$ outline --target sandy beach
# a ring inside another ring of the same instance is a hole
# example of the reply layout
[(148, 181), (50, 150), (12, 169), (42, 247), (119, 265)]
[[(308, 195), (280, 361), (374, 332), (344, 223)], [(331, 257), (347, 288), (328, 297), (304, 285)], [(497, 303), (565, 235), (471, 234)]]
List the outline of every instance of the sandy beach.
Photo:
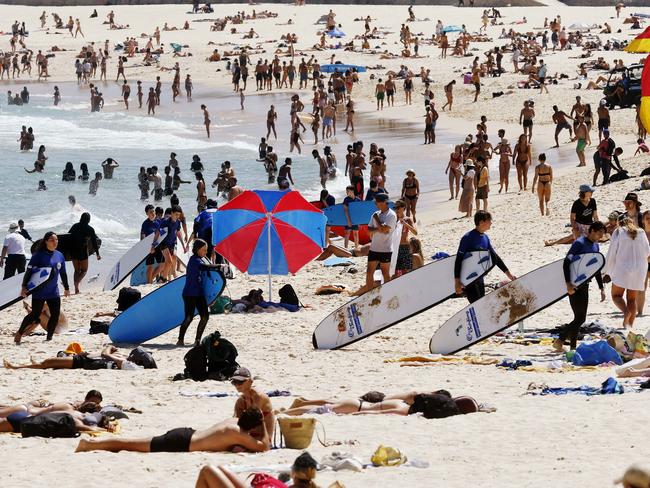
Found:
[[(371, 26), (386, 34), (370, 41), (374, 54), (329, 49), (316, 52), (318, 21), (331, 7), (323, 5), (217, 5), (213, 14), (189, 15), (190, 5), (97, 7), (98, 19), (88, 19), (94, 6), (45, 8), (49, 15), (46, 29), (39, 29), (42, 7), (0, 6), (3, 30), (9, 30), (14, 19), (27, 22), (29, 49), (50, 53), (53, 46), (65, 49), (50, 57), (48, 87), (75, 80), (74, 60), (82, 46), (120, 43), (132, 36), (143, 46), (156, 27), (190, 25), (190, 30), (162, 31), (161, 42), (166, 46), (158, 65), (142, 66), (140, 53), (126, 62), (126, 74), (133, 87), (138, 79), (148, 89), (160, 75), (163, 83), (162, 115), (189, 110), (183, 94), (176, 105), (171, 104), (171, 85), (174, 62), (200, 87), (190, 108), (197, 116), (191, 127), (202, 136), (201, 96), (209, 97), (215, 141), (224, 140), (239, 96), (225, 96), (233, 86), (224, 62), (205, 62), (215, 49), (231, 50), (248, 43), (251, 61), (271, 58), (286, 32), (297, 34), (296, 61), (314, 55), (321, 64), (334, 60), (369, 67), (352, 90), (360, 128), (354, 136), (344, 133), (345, 115), (338, 116), (339, 134), (329, 142), (342, 164), (346, 145), (360, 139), (386, 148), (390, 164), (427, 175), (418, 206), (418, 228), (426, 263), (437, 252), (455, 253), (461, 237), (475, 226), (463, 216), (436, 175), (443, 173), (454, 145), (475, 132), (481, 115), (487, 115), (489, 140), (495, 145), (502, 127), (512, 146), (521, 132), (519, 116), (524, 100), (534, 99), (536, 112), (532, 156), (544, 152), (555, 170), (549, 216), (540, 217), (537, 196), (529, 191), (517, 193), (516, 174), (510, 170), (510, 192), (498, 195), (498, 157), (492, 159), (490, 205), (494, 220), (489, 233), (492, 243), (516, 277), (564, 257), (569, 246), (546, 247), (543, 240), (567, 235), (570, 209), (581, 184), (591, 183), (598, 133), (592, 129), (586, 167), (578, 168), (574, 144), (563, 131), (558, 149), (553, 147), (552, 105), (568, 113), (578, 94), (596, 110), (603, 90), (575, 89), (578, 63), (602, 56), (609, 63), (621, 58), (626, 65), (641, 61), (644, 55), (595, 49), (582, 61), (582, 48), (543, 53), (549, 75), (567, 74), (541, 96), (538, 89), (517, 89), (517, 84), (528, 76), (512, 73), (511, 53), (504, 54), (502, 76), (483, 78), (479, 101), (473, 104), (473, 85), (463, 85), (462, 74), (470, 71), (473, 58), (510, 41), (498, 38), (502, 30), (542, 33), (544, 20), (560, 15), (565, 26), (581, 21), (597, 33), (607, 21), (613, 34), (599, 34), (601, 40), (629, 41), (640, 32), (622, 21), (633, 12), (650, 13), (650, 7), (625, 7), (617, 20), (614, 7), (568, 7), (554, 0), (545, 0), (546, 6), (501, 8), (503, 25), (487, 26), (487, 42), (471, 42), (468, 56), (440, 59), (440, 48), (429, 43), (438, 18), (446, 25), (466, 25), (469, 33), (480, 30), (482, 9), (415, 5), (416, 22), (407, 23), (421, 41), (419, 58), (380, 59), (383, 51), (400, 54), (399, 32), (408, 15), (406, 6), (333, 5), (345, 42), (364, 32), (364, 16), (371, 14)], [(287, 408), (295, 398), (355, 398), (368, 391), (449, 390), (454, 396), (469, 395), (497, 410), (434, 420), (416, 416), (317, 414), (330, 446), (324, 447), (314, 438), (309, 451), (318, 461), (335, 451), (350, 453), (366, 464), (379, 444), (398, 448), (413, 464), (397, 467), (367, 468), (360, 472), (324, 470), (317, 475), (319, 487), (338, 481), (347, 488), (401, 485), (410, 487), (611, 486), (632, 463), (646, 463), (645, 441), (650, 431), (643, 414), (648, 393), (639, 389), (640, 378), (619, 379), (626, 392), (621, 395), (533, 395), (528, 391), (531, 384), (559, 387), (598, 386), (616, 373), (613, 367), (556, 368), (569, 363), (547, 343), (527, 345), (514, 342), (516, 326), (507, 339), (499, 335), (441, 362), (394, 362), (401, 357), (429, 357), (428, 339), (448, 318), (468, 304), (464, 298), (453, 299), (339, 351), (315, 351), (310, 338), (321, 319), (350, 299), (347, 295), (316, 296), (314, 291), (323, 284), (341, 284), (356, 290), (364, 280), (366, 258), (353, 258), (358, 274), (313, 260), (295, 275), (273, 276), (273, 291), (290, 282), (306, 307), (298, 312), (211, 315), (205, 334), (218, 330), (238, 347), (240, 364), (250, 369), (260, 391), (288, 390), (292, 396), (272, 399), (274, 409)], [(177, 331), (172, 331), (145, 344), (153, 353), (159, 369), (142, 371), (0, 370), (0, 405), (14, 405), (41, 398), (51, 401), (78, 400), (90, 389), (102, 391), (104, 402), (142, 410), (120, 422), (120, 435), (133, 438), (157, 435), (175, 427), (204, 428), (232, 416), (237, 393), (229, 382), (170, 381), (182, 369), (187, 348), (174, 347)], [(276, 464), (288, 468), (300, 451), (278, 448), (262, 454), (202, 453), (73, 453), (79, 439), (42, 439), (2, 433), (0, 443), (6, 465), (1, 478), (3, 488), (58, 484), (68, 487), (95, 486), (192, 487), (203, 464), (226, 465), (238, 473), (271, 472)], [(62, 299), (71, 330), (43, 343), (44, 334), (27, 337), (16, 347), (12, 339), (25, 313), (20, 302), (0, 312), (0, 347), (4, 359), (18, 363), (51, 357), (74, 341), (93, 352), (110, 342), (108, 336), (87, 334), (89, 321), (97, 311), (113, 311), (118, 292), (103, 292), (89, 285), (82, 294)], [(640, 172), (650, 165), (649, 154), (635, 156), (637, 133), (634, 108), (611, 110), (611, 136), (624, 151), (620, 162), (632, 178), (598, 187), (594, 193), (602, 221), (613, 210), (623, 210), (623, 197), (641, 186)], [(377, 79), (405, 64), (415, 73), (430, 68), (438, 118), (438, 145), (423, 145), (423, 83), (414, 77), (413, 105), (405, 105), (400, 79), (394, 107), (376, 111), (374, 93)], [(551, 330), (573, 318), (567, 298), (524, 321), (525, 333)], [(623, 319), (609, 297), (602, 303), (592, 282), (588, 320), (619, 328)], [(278, 13), (277, 17), (244, 21), (221, 32), (210, 32), (211, 20), (253, 9)], [(266, 277), (236, 273), (223, 294), (236, 299), (258, 287), (266, 291)], [(289, 108), (286, 102), (278, 108), (279, 160), (288, 155)], [(51, 13), (80, 19), (85, 38), (52, 28)], [(508, 358), (533, 361), (535, 371), (500, 369), (494, 363)], [(241, 131), (264, 136), (264, 111), (251, 116)], [(439, 110), (445, 99), (443, 86), (456, 78), (453, 112)], [(266, 101), (250, 79), (246, 97), (254, 107), (266, 106)], [(308, 90), (272, 90), (284, 100), (295, 91), (310, 108), (311, 82)], [(108, 61), (108, 82), (98, 85), (115, 90), (116, 59)], [(111, 30), (103, 22), (111, 9), (125, 30)], [(644, 335), (650, 328), (647, 314), (636, 319), (633, 330)], [(191, 57), (171, 57), (168, 43), (179, 43)], [(498, 284), (507, 278), (496, 268), (486, 277), (486, 284)], [(4, 90), (22, 88), (24, 78), (0, 82)], [(399, 195), (401, 177), (394, 177), (387, 185), (392, 196)], [(17, 109), (1, 102), (0, 118)], [(200, 397), (207, 392), (230, 393), (226, 398)], [(646, 192), (639, 191), (643, 211), (650, 202)], [(8, 50), (10, 36), (1, 36), (0, 49)], [(302, 152), (313, 150), (310, 130)], [(2, 214), (0, 221), (8, 223), (22, 217)], [(241, 39), (251, 27), (260, 37)], [(51, 164), (63, 165), (51, 150)], [(590, 80), (606, 71), (589, 71)], [(2, 151), (19, 153), (17, 144)], [(140, 288), (143, 294), (155, 288), (149, 285)], [(194, 335), (195, 321), (187, 334)]]

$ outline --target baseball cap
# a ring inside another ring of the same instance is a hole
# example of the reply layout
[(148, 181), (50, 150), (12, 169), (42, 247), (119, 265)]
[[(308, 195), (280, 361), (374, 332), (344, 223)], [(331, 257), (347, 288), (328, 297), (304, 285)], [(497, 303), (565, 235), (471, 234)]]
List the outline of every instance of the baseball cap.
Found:
[(13, 222), (9, 224), (9, 231), (11, 232), (15, 230), (19, 227), (17, 223)]
[(631, 192), (625, 196), (624, 201), (632, 201), (636, 203), (638, 207), (642, 205), (641, 202), (639, 202), (637, 193)]
[(241, 367), (236, 370), (231, 378), (232, 380), (243, 381), (247, 380), (252, 378), (250, 370), (246, 368), (242, 367)]
[(581, 184), (579, 187), (579, 191), (582, 192), (589, 192), (593, 193), (595, 190), (591, 185), (587, 184)]

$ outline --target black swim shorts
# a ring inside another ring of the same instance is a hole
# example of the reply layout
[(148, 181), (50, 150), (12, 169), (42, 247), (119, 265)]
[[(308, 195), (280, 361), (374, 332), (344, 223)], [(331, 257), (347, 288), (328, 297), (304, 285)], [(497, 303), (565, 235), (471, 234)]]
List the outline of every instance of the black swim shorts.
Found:
[(178, 428), (170, 430), (161, 436), (153, 437), (150, 443), (150, 452), (189, 452), (190, 448), (191, 438), (196, 431), (191, 428)]
[(72, 365), (72, 369), (98, 370), (103, 369), (115, 369), (116, 367), (115, 362), (102, 358), (91, 358), (84, 354), (79, 355), (73, 355), (72, 359), (73, 361)]
[(392, 256), (392, 252), (377, 252), (370, 250), (368, 256), (368, 262), (377, 261), (380, 263), (390, 263), (391, 261)]

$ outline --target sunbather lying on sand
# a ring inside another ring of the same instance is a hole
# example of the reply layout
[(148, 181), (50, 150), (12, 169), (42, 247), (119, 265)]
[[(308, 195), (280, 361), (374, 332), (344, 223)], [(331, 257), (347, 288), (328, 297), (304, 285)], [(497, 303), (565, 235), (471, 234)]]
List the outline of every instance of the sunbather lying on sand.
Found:
[(57, 403), (45, 408), (29, 407), (22, 405), (14, 407), (10, 407), (2, 410), (4, 416), (0, 416), (0, 432), (8, 432), (21, 433), (21, 423), (28, 418), (51, 413), (63, 413), (68, 415), (73, 418), (77, 432), (87, 432), (106, 431), (111, 432), (115, 430), (114, 425), (110, 423), (107, 417), (103, 416), (98, 420), (91, 416), (92, 422), (84, 423), (87, 414), (93, 414), (101, 411), (101, 406), (92, 402), (85, 402), (76, 408), (72, 405), (68, 403)]
[(321, 404), (317, 401), (320, 406), (315, 407), (311, 404), (299, 407), (291, 408), (277, 413), (293, 416), (297, 416), (305, 414), (320, 414), (329, 413), (358, 415), (363, 414), (383, 414), (408, 415), (422, 412), (425, 418), (441, 418), (454, 415), (478, 412), (479, 407), (476, 401), (470, 397), (461, 397), (453, 398), (446, 390), (439, 390), (438, 392), (425, 394), (417, 394), (412, 397), (408, 394), (404, 397), (412, 401), (410, 403), (403, 399), (385, 400), (374, 403), (361, 399), (342, 400), (335, 403), (327, 403)]
[(197, 431), (190, 428), (179, 428), (173, 429), (160, 436), (135, 439), (101, 439), (81, 440), (75, 452), (82, 452), (100, 450), (116, 452), (120, 451), (147, 452), (193, 452), (197, 451), (214, 452), (264, 452), (270, 450), (270, 441), (264, 425), (262, 413), (259, 409), (248, 409), (243, 412), (238, 419), (228, 419), (202, 431)]
[(107, 346), (99, 353), (92, 354), (88, 353), (74, 354), (64, 357), (49, 358), (39, 362), (31, 360), (31, 364), (17, 365), (10, 363), (5, 359), (3, 362), (5, 369), (85, 369), (89, 370), (108, 369), (123, 369), (127, 370), (142, 369), (151, 365), (139, 364), (135, 361), (141, 362), (134, 358), (128, 357), (118, 352), (118, 349), (113, 346)]

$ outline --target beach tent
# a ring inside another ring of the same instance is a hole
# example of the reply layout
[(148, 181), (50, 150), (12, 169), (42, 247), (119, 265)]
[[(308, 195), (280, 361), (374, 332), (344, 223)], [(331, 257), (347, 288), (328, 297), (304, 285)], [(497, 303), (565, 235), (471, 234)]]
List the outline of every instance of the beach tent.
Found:
[(455, 25), (444, 26), (443, 31), (444, 33), (457, 32), (462, 32), (462, 28), (456, 25)]
[(217, 252), (223, 256), (239, 270), (253, 275), (268, 274), (269, 300), (271, 302), (271, 275), (285, 275), (289, 273), (295, 273), (306, 264), (321, 254), (325, 243), (325, 230), (327, 219), (322, 211), (313, 206), (296, 191), (284, 191), (248, 190), (224, 205), (213, 216), (213, 239)]
[[(639, 110), (639, 117), (643, 126), (646, 130), (650, 130), (650, 54), (645, 61), (641, 81), (641, 100)], [(625, 49), (625, 51), (635, 53), (650, 53), (650, 26), (642, 33), (635, 37)]]
[(353, 70), (359, 72), (366, 72), (366, 68), (364, 66), (344, 64), (328, 64), (324, 65), (321, 65), (321, 72), (323, 73), (344, 72), (348, 70)]

